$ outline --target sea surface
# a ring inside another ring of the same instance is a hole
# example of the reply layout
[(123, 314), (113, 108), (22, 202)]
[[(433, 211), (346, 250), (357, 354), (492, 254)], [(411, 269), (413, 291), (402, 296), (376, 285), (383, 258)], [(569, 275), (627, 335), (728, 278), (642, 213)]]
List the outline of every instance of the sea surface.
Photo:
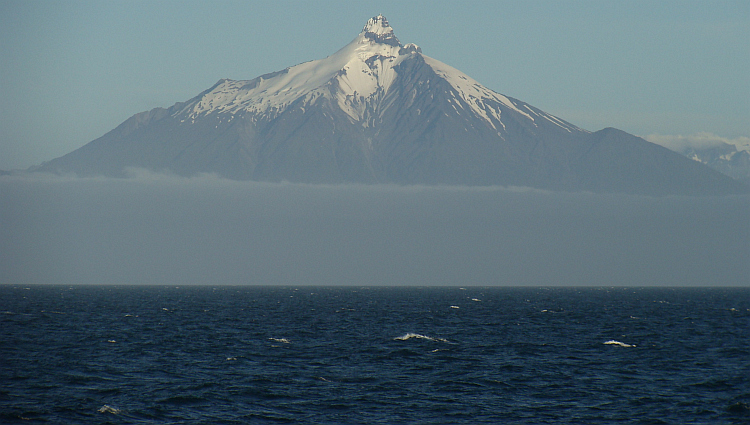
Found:
[(0, 423), (219, 424), (290, 423), (365, 424), (541, 424), (750, 424), (750, 288), (543, 288), (310, 287), (24, 286), (0, 285)]

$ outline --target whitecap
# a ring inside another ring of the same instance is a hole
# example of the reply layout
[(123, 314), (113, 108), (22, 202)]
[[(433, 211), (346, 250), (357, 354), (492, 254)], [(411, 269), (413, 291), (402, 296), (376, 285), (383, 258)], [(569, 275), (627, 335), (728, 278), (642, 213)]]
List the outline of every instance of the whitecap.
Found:
[(337, 310), (336, 309), (336, 313), (342, 312), (345, 311), (356, 311), (355, 309), (351, 308), (341, 308)]
[(420, 334), (414, 333), (407, 333), (403, 335), (395, 338), (393, 339), (397, 340), (404, 341), (411, 339), (424, 339), (432, 341), (445, 342), (450, 342), (446, 339), (442, 338), (435, 338)]
[(120, 414), (121, 410), (110, 406), (105, 404), (100, 409), (99, 407), (98, 412), (103, 413)]
[(609, 345), (614, 345), (624, 347), (636, 347), (636, 345), (627, 344), (619, 341), (614, 340), (610, 340), (605, 342), (602, 344)]
[(282, 343), (289, 344), (290, 344), (290, 341), (286, 338), (269, 338), (269, 340)]
[(460, 307), (455, 305), (451, 305), (450, 308), (455, 309), (459, 309)]

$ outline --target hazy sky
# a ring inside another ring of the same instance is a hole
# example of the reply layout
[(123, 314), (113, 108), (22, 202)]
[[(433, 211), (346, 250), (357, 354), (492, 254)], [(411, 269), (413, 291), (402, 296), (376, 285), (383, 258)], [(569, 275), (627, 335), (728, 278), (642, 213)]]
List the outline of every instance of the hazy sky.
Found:
[(327, 57), (355, 38), (368, 18), (380, 13), (387, 17), (401, 41), (419, 44), (425, 54), (460, 69), (493, 90), (517, 98), (592, 131), (611, 126), (637, 135), (710, 133), (727, 138), (750, 136), (750, 1), (726, 1), (581, 1), (266, 1), (74, 1), (0, 0), (0, 169), (25, 168), (62, 155), (106, 133), (135, 113), (188, 100), (223, 78), (248, 79), (306, 61)]

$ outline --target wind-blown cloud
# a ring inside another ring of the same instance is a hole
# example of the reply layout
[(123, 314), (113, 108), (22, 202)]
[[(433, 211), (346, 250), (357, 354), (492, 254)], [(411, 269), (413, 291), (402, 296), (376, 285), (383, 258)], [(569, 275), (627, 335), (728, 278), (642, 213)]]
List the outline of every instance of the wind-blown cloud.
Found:
[(642, 137), (648, 141), (660, 145), (677, 152), (684, 152), (690, 150), (700, 150), (713, 148), (722, 146), (727, 144), (735, 146), (737, 150), (746, 150), (750, 151), (750, 137), (725, 138), (708, 132), (702, 132), (684, 136), (682, 135), (669, 135), (653, 134)]

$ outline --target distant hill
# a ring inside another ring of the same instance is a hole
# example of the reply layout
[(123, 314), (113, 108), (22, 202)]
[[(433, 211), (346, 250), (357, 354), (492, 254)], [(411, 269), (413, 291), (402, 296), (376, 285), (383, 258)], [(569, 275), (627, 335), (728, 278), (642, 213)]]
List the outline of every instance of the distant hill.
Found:
[[(733, 144), (725, 142), (710, 134), (704, 133), (689, 137), (677, 136), (677, 140), (660, 140), (659, 136), (650, 136), (647, 140), (660, 144), (691, 159), (706, 165), (726, 175), (750, 185), (750, 145), (743, 139), (745, 143)], [(699, 141), (691, 141), (696, 136)]]

